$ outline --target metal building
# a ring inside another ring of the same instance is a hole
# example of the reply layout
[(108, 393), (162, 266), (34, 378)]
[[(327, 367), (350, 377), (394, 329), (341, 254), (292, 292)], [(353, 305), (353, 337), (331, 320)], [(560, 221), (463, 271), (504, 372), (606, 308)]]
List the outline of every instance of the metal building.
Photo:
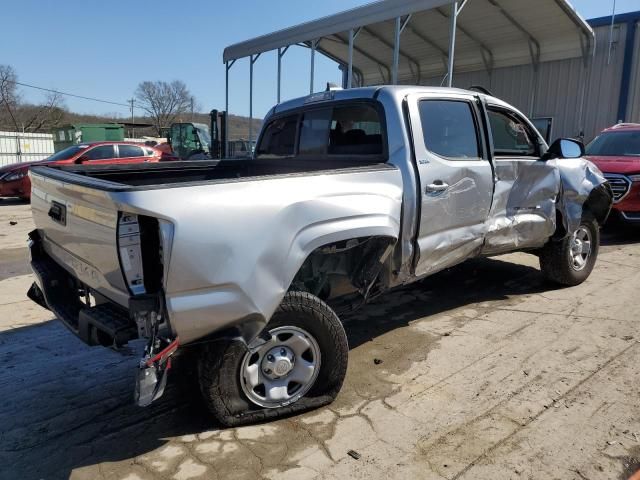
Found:
[(277, 99), (281, 98), (280, 83), (284, 55), (291, 46), (300, 46), (310, 50), (310, 92), (318, 91), (314, 82), (314, 59), (317, 52), (335, 61), (343, 73), (343, 87), (383, 84), (453, 85), (464, 88), (480, 84), (534, 118), (541, 117), (552, 119), (554, 136), (583, 136), (588, 140), (601, 129), (619, 120), (630, 121), (637, 118), (640, 79), (636, 32), (639, 17), (633, 14), (618, 16), (614, 25), (610, 53), (610, 18), (592, 20), (594, 30), (580, 17), (567, 0), (383, 0), (229, 46), (222, 57), (227, 69), (227, 107), (228, 111), (228, 71), (238, 59), (248, 58), (250, 82), (249, 103), (252, 117), (253, 81), (253, 66), (264, 52), (277, 50)]
[[(640, 36), (637, 32), (640, 21), (640, 12), (617, 15), (613, 20), (610, 16), (587, 21), (595, 33), (595, 50), (586, 65), (578, 58), (540, 63), (536, 86), (531, 66), (524, 66), (495, 69), (490, 76), (487, 72), (462, 73), (454, 76), (454, 85), (463, 88), (473, 85), (483, 85), (497, 96), (514, 105), (533, 118), (553, 118), (552, 138), (582, 136), (588, 142), (603, 129), (619, 122), (640, 122)], [(587, 84), (583, 113), (580, 98), (581, 85), (586, 76)], [(433, 78), (424, 83), (431, 85), (438, 83), (439, 78)], [(533, 102), (530, 94), (534, 89)]]

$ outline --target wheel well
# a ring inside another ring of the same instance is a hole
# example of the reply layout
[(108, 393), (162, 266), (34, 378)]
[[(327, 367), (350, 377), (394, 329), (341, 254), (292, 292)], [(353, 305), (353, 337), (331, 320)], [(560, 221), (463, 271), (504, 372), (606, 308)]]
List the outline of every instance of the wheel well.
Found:
[(583, 210), (587, 210), (591, 212), (600, 225), (604, 224), (609, 214), (612, 205), (613, 195), (610, 185), (608, 183), (604, 183), (593, 189), (589, 195), (583, 206)]
[(381, 236), (364, 237), (352, 238), (328, 244), (317, 248), (309, 254), (292, 281), (290, 289), (308, 292), (324, 300), (333, 299), (356, 293), (366, 298), (374, 286), (380, 284), (380, 274), (384, 263), (389, 256), (396, 242), (396, 238)]

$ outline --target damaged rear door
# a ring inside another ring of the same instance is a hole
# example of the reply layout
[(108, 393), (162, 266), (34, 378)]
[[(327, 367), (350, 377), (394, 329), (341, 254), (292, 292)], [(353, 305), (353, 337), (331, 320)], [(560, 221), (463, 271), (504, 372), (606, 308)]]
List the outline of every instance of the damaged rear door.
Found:
[(416, 94), (408, 97), (416, 160), (420, 182), (420, 211), (416, 258), (414, 262), (415, 274), (420, 276), (437, 271), (460, 262), (476, 253), (481, 249), (484, 238), (485, 225), (490, 211), (493, 193), (493, 170), (488, 158), (488, 149), (482, 133), (477, 96), (461, 94), (448, 94), (445, 99), (442, 95)]
[(554, 232), (556, 224), (556, 202), (559, 192), (560, 180), (557, 168), (541, 159), (543, 143), (531, 125), (517, 112), (502, 106), (488, 105), (487, 112), (496, 178), (494, 199), (487, 225), (487, 230), (483, 254), (490, 255), (519, 249), (541, 247)]

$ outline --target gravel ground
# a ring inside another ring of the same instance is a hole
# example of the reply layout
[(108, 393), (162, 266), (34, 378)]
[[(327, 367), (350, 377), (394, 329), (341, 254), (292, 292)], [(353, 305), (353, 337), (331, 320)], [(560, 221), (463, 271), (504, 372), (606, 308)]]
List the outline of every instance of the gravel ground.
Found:
[(411, 479), (626, 479), (640, 467), (640, 335), (637, 310), (640, 281), (640, 230), (613, 230), (606, 233), (597, 268), (585, 285), (558, 290), (542, 282), (535, 257), (519, 254), (468, 262), (411, 287), (395, 291), (344, 320), (352, 349), (346, 383), (337, 401), (328, 407), (276, 422), (234, 429), (217, 429), (199, 402), (197, 392), (178, 377), (161, 400), (145, 410), (132, 405), (133, 375), (141, 345), (134, 345), (124, 354), (82, 344), (46, 311), (24, 297), (32, 279), (28, 269), (25, 238), (32, 226), (27, 205), (0, 200), (0, 430), (0, 478), (5, 479), (212, 479), (406, 478)]

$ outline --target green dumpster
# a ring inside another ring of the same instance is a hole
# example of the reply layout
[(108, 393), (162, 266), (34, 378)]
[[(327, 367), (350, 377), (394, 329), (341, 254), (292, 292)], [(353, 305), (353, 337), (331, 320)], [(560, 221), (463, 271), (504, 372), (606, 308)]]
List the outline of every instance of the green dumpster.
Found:
[(80, 143), (107, 141), (124, 141), (124, 126), (120, 124), (71, 124), (53, 129), (54, 143), (54, 150), (57, 152), (72, 145)]

